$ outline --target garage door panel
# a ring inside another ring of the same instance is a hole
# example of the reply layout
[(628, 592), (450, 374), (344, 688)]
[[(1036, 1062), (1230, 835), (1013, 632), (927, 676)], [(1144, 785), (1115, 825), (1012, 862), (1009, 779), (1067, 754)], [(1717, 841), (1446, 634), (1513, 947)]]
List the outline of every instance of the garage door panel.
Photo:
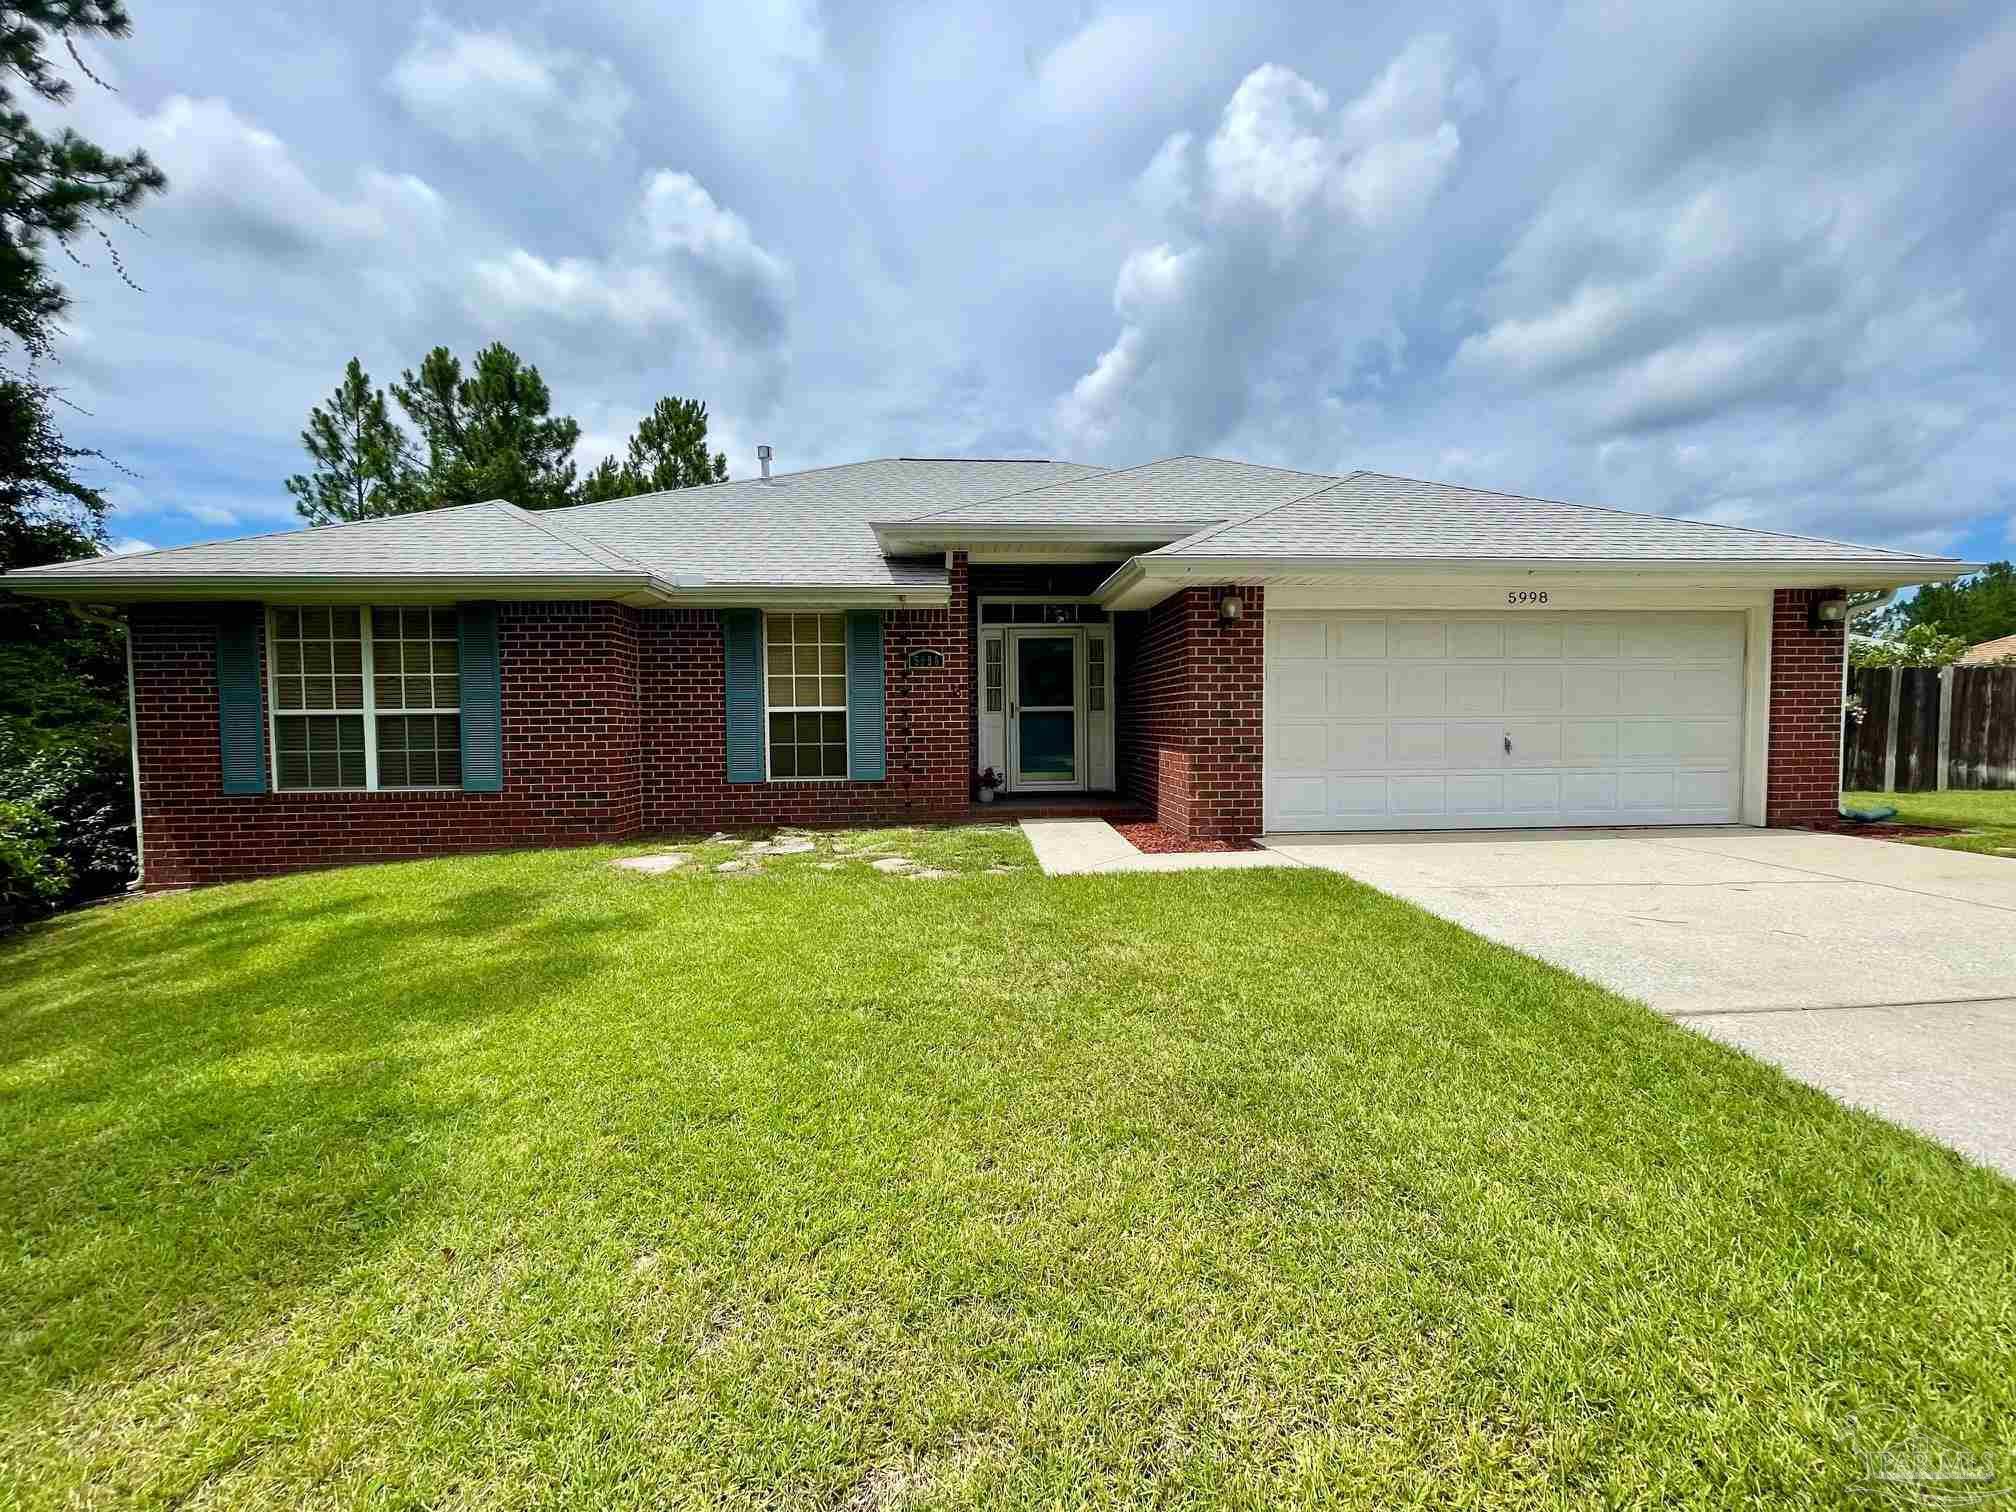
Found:
[(1328, 713), (1333, 716), (1345, 717), (1384, 714), (1388, 707), (1388, 673), (1383, 663), (1333, 664), (1327, 669)]
[(1562, 655), (1563, 633), (1559, 621), (1533, 619), (1511, 621), (1506, 625), (1505, 652), (1506, 658), (1557, 658)]
[(1504, 626), (1498, 621), (1459, 621), (1451, 621), (1448, 627), (1448, 653), (1452, 658), (1469, 659), (1496, 659), (1503, 655)]
[(1444, 781), (1449, 812), (1474, 815), (1498, 812), (1504, 807), (1504, 778), (1495, 774), (1452, 774)]
[(1275, 712), (1292, 717), (1321, 717), (1330, 712), (1327, 669), (1323, 663), (1286, 661), (1278, 664), (1273, 670), (1272, 682)]
[(1733, 763), (1741, 754), (1741, 723), (1735, 719), (1678, 721), (1674, 725), (1674, 755), (1683, 762), (1714, 759)]
[(1567, 713), (1618, 713), (1622, 703), (1622, 674), (1614, 667), (1569, 665), (1562, 669), (1563, 698), (1561, 708)]
[(1504, 807), (1507, 812), (1522, 814), (1543, 814), (1558, 811), (1561, 805), (1561, 776), (1555, 773), (1521, 773), (1506, 775), (1504, 779)]
[(1388, 655), (1388, 628), (1384, 619), (1347, 619), (1332, 622), (1329, 635), (1330, 653), (1333, 659), (1385, 659)]
[(1387, 675), (1387, 708), (1393, 713), (1414, 713), (1439, 714), (1445, 711), (1447, 699), (1447, 671), (1439, 666), (1388, 670)]
[(1741, 798), (1745, 707), (1743, 618), (1733, 614), (1628, 613), (1602, 614), (1336, 613), (1269, 616), (1266, 823), (1276, 829), (1384, 829), (1727, 822), (1736, 818)]
[(1675, 773), (1674, 805), (1681, 809), (1704, 809), (1721, 810), (1734, 804), (1736, 797), (1735, 772), (1725, 769), (1711, 770), (1683, 770)]
[(1559, 766), (1562, 759), (1563, 732), (1560, 722), (1507, 721), (1503, 728), (1505, 737), (1509, 737), (1513, 749), (1504, 752), (1502, 738), (1500, 748), (1503, 764), (1510, 766)]
[(1388, 780), (1383, 776), (1333, 777), (1328, 782), (1328, 806), (1330, 814), (1339, 817), (1382, 815), (1388, 812), (1387, 792)]
[(1298, 659), (1324, 660), (1328, 654), (1328, 622), (1320, 619), (1289, 619), (1272, 622), (1272, 652), (1278, 663)]
[(1601, 621), (1571, 621), (1562, 623), (1562, 654), (1569, 658), (1615, 658), (1619, 655), (1620, 635), (1619, 627), (1613, 622)]
[(1398, 815), (1439, 815), (1447, 812), (1444, 777), (1438, 776), (1428, 777), (1395, 777), (1390, 779), (1388, 788), (1391, 812)]
[(1575, 772), (1562, 775), (1562, 801), (1564, 809), (1576, 812), (1600, 812), (1614, 810), (1618, 807), (1618, 775), (1613, 772)]
[(1502, 744), (1505, 732), (1502, 722), (1493, 721), (1488, 723), (1451, 722), (1445, 725), (1448, 766), (1452, 768), (1495, 768), (1500, 765), (1503, 755)]
[(1446, 670), (1444, 700), (1441, 712), (1452, 714), (1497, 714), (1506, 707), (1505, 671), (1499, 666), (1452, 666)]
[(1386, 655), (1394, 659), (1438, 659), (1447, 656), (1446, 622), (1440, 620), (1393, 620), (1388, 623)]
[(1270, 765), (1276, 770), (1287, 773), (1323, 773), (1327, 768), (1329, 726), (1323, 722), (1293, 722), (1281, 721), (1272, 726), (1268, 744)]
[(1674, 727), (1672, 722), (1659, 720), (1630, 720), (1621, 722), (1618, 727), (1618, 756), (1623, 759), (1637, 761), (1649, 759), (1672, 760), (1674, 753)]
[(1674, 788), (1674, 773), (1670, 770), (1646, 770), (1642, 771), (1625, 771), (1618, 774), (1620, 807), (1626, 811), (1648, 809), (1666, 810), (1673, 808)]
[(1389, 759), (1394, 767), (1444, 767), (1448, 761), (1447, 726), (1439, 721), (1394, 721), (1389, 728)]
[(1570, 721), (1563, 724), (1562, 758), (1565, 765), (1588, 765), (1614, 762), (1618, 754), (1618, 725), (1616, 721)]
[(1722, 666), (1689, 666), (1675, 669), (1672, 674), (1672, 695), (1667, 708), (1674, 713), (1733, 714), (1740, 711), (1742, 699), (1742, 680), (1740, 667)]
[(1509, 713), (1559, 712), (1564, 708), (1564, 669), (1558, 664), (1515, 665), (1508, 666), (1504, 674), (1504, 710)]
[(1389, 764), (1388, 727), (1384, 721), (1369, 722), (1334, 722), (1329, 725), (1328, 766), (1330, 770), (1361, 768), (1382, 769)]
[(1273, 809), (1287, 821), (1324, 820), (1328, 815), (1327, 801), (1328, 779), (1322, 776), (1306, 777), (1281, 776), (1268, 778)]

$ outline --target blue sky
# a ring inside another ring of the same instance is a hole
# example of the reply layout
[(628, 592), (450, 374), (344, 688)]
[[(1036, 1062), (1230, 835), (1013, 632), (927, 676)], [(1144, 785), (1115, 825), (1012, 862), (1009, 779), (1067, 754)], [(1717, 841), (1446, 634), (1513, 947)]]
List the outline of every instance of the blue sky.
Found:
[(382, 384), (439, 342), (465, 353), (500, 338), (542, 369), (593, 465), (664, 392), (705, 398), (737, 477), (767, 440), (788, 469), (887, 454), (1043, 455), (1120, 464), (1192, 451), (1332, 472), (1359, 466), (1575, 500), (1989, 558), (2015, 550), (2016, 14), (1990, 4), (1501, 4), (1458, 6), (852, 4), (799, 0), (414, 8), (134, 0), (135, 37), (87, 53), (116, 94), (83, 83), (68, 118), (107, 147), (147, 146), (172, 181), (120, 243), (141, 294), (94, 266), (71, 278), (79, 301), (53, 377), (83, 410), (69, 430), (139, 474), (107, 477), (118, 540), (160, 545), (288, 527), (303, 420), (354, 354)]

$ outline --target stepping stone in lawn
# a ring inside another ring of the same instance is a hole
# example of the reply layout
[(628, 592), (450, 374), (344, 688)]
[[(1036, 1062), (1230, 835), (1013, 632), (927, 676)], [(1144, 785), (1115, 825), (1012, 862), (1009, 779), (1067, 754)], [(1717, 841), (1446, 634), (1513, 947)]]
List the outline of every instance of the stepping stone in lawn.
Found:
[(755, 848), (750, 853), (756, 855), (767, 855), (778, 856), (810, 853), (817, 849), (815, 842), (809, 839), (795, 837), (779, 839)]
[(719, 873), (732, 873), (758, 869), (752, 863), (739, 859), (721, 862), (713, 869)]
[(655, 875), (671, 872), (687, 864), (691, 858), (687, 853), (669, 852), (617, 859), (612, 863), (615, 867)]
[(870, 863), (873, 868), (881, 872), (891, 874), (907, 872), (916, 868), (917, 863), (910, 858), (899, 856), (888, 856)]
[(907, 873), (908, 879), (913, 880), (936, 880), (954, 877), (956, 873), (948, 870), (933, 868), (926, 868)]

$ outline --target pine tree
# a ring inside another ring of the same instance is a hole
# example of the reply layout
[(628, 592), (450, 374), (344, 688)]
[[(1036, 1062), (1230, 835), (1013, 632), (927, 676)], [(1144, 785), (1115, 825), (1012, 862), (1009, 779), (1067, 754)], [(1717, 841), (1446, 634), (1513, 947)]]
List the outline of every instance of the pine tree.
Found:
[(575, 502), (576, 465), (572, 457), (581, 429), (570, 416), (551, 416), (551, 395), (538, 370), (498, 342), (479, 350), (468, 376), (446, 346), (429, 351), (417, 372), (408, 369), (390, 391), (419, 432), (428, 454), (415, 508), (435, 508), (501, 498), (528, 509), (548, 509)]
[(708, 411), (703, 401), (666, 396), (642, 419), (628, 443), (626, 462), (607, 457), (583, 482), (580, 496), (584, 503), (725, 481), (728, 475), (725, 453), (707, 451)]
[(326, 407), (314, 406), (301, 439), (315, 465), (313, 473), (288, 478), (285, 487), (295, 497), (297, 512), (312, 524), (346, 522), (405, 512), (414, 507), (416, 488), (409, 438), (388, 413), (383, 389), (373, 389), (359, 359), (353, 356)]

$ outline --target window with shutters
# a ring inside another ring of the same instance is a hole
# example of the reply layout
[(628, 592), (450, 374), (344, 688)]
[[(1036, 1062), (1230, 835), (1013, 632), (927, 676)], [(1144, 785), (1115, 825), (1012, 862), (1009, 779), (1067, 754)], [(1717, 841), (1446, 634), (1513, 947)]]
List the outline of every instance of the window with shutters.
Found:
[(763, 617), (768, 773), (772, 780), (838, 779), (848, 775), (845, 615), (838, 613), (768, 613)]
[(268, 654), (274, 783), (278, 791), (460, 788), (460, 641), (453, 607), (372, 606), (368, 607), (274, 607), (268, 613)]

